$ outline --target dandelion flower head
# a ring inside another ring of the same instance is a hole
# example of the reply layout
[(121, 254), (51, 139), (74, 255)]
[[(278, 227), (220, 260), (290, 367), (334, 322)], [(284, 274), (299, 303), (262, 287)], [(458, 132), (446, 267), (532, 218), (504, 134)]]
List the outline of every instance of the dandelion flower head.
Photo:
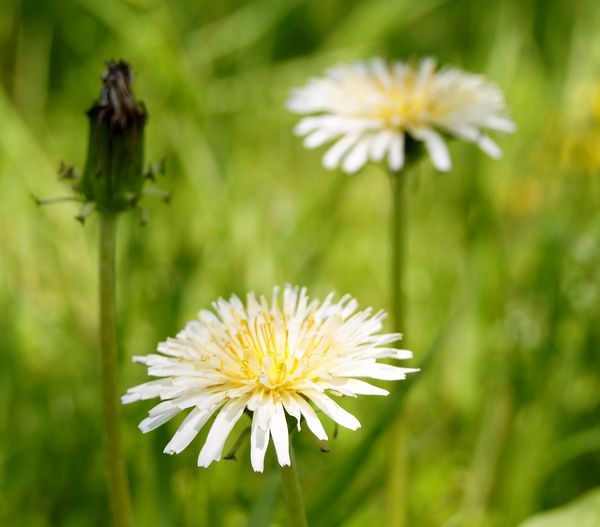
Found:
[(396, 172), (404, 167), (408, 141), (420, 142), (424, 144), (434, 166), (441, 171), (448, 171), (452, 166), (444, 135), (478, 144), (481, 149), (495, 159), (501, 156), (501, 149), (484, 131), (514, 132), (516, 126), (507, 116), (502, 92), (482, 76), (465, 72), (455, 68), (446, 68), (436, 71), (435, 60), (428, 58), (415, 65), (403, 62), (387, 63), (378, 57), (370, 61), (339, 65), (328, 70), (323, 77), (311, 79), (305, 86), (294, 90), (287, 104), (288, 108), (295, 113), (310, 115), (302, 119), (295, 128), (296, 135), (305, 136), (304, 145), (308, 148), (315, 148), (334, 141), (322, 160), (327, 169), (341, 168), (348, 173), (355, 173), (370, 160), (378, 162), (386, 158), (389, 169)]
[(306, 290), (287, 285), (281, 294), (276, 287), (271, 300), (249, 293), (245, 305), (237, 296), (213, 302), (213, 311), (203, 310), (174, 338), (170, 338), (158, 346), (158, 353), (133, 358), (137, 362), (147, 365), (149, 375), (159, 378), (129, 389), (122, 399), (124, 403), (159, 397), (163, 400), (149, 411), (149, 416), (139, 424), (143, 433), (155, 429), (181, 412), (190, 410), (164, 451), (169, 454), (178, 453), (188, 446), (211, 417), (216, 414), (198, 458), (198, 466), (205, 466), (220, 459), (228, 436), (245, 410), (252, 415), (250, 438), (251, 463), (255, 471), (263, 472), (265, 452), (272, 437), (278, 461), (282, 466), (290, 464), (288, 425), (286, 414), (295, 419), (298, 428), (304, 423), (317, 438), (327, 440), (327, 435), (315, 408), (340, 425), (353, 430), (360, 427), (360, 422), (329, 396), (388, 395), (387, 391), (359, 379), (401, 380), (414, 369), (379, 363), (378, 358), (409, 359), (412, 352), (391, 347), (402, 335), (380, 333), (385, 312), (374, 313), (371, 309), (359, 310), (357, 301), (347, 295), (335, 302), (333, 292), (322, 301), (308, 298)]

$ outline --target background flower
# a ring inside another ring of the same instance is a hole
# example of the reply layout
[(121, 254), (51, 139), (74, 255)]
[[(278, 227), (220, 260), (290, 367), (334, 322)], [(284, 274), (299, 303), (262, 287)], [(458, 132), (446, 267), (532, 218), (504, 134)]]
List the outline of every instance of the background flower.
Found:
[(153, 430), (184, 410), (193, 408), (165, 449), (168, 454), (178, 453), (186, 448), (213, 414), (218, 412), (199, 457), (198, 464), (202, 467), (220, 459), (226, 439), (246, 408), (253, 413), (251, 435), (251, 459), (254, 470), (262, 472), (267, 447), (272, 436), (279, 464), (290, 465), (288, 430), (285, 412), (296, 419), (299, 430), (302, 418), (314, 435), (323, 440), (328, 437), (310, 402), (341, 426), (354, 430), (360, 427), (359, 421), (330, 398), (326, 391), (340, 396), (387, 395), (387, 391), (356, 378), (369, 378), (387, 380), (404, 380), (406, 373), (418, 370), (377, 363), (380, 358), (408, 359), (412, 356), (411, 352), (390, 347), (391, 343), (401, 339), (401, 334), (380, 334), (384, 312), (373, 313), (371, 308), (357, 312), (358, 304), (349, 294), (334, 302), (332, 292), (323, 302), (307, 297), (306, 290), (286, 285), (281, 305), (275, 288), (271, 303), (250, 293), (245, 306), (235, 295), (228, 301), (220, 299), (213, 304), (214, 312), (204, 310), (174, 338), (160, 344), (156, 354), (133, 359), (148, 366), (149, 375), (162, 378), (130, 389), (123, 398), (124, 403), (156, 397), (163, 399), (139, 426), (144, 433)]
[(495, 158), (501, 155), (499, 147), (483, 130), (511, 132), (515, 129), (514, 123), (505, 116), (505, 104), (501, 91), (482, 77), (453, 68), (445, 68), (435, 72), (435, 60), (427, 57), (416, 66), (410, 63), (400, 62), (387, 63), (379, 57), (370, 61), (339, 65), (328, 70), (324, 77), (311, 79), (307, 85), (294, 91), (288, 102), (288, 108), (295, 113), (318, 115), (303, 118), (294, 129), (297, 134), (305, 137), (304, 144), (307, 148), (315, 148), (331, 141), (336, 141), (323, 158), (324, 167), (331, 169), (341, 166), (346, 173), (355, 173), (369, 160), (380, 161), (386, 157), (390, 170), (399, 171), (405, 164), (406, 143), (410, 139), (424, 143), (434, 166), (442, 172), (451, 169), (451, 161), (443, 135), (449, 135), (478, 144), (486, 153)]

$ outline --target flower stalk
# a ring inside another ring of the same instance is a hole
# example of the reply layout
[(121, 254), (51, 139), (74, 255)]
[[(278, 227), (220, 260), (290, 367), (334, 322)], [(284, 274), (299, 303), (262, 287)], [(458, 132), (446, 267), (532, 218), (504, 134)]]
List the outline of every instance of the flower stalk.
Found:
[[(407, 184), (405, 171), (389, 171), (392, 199), (390, 238), (391, 245), (390, 276), (392, 294), (391, 311), (392, 330), (397, 331), (404, 326), (405, 318), (405, 306), (404, 285), (407, 220), (406, 203), (406, 190)], [(405, 459), (401, 452), (404, 447), (403, 423), (397, 415), (389, 433), (389, 445), (387, 485), (386, 525), (393, 526), (404, 526), (405, 506), (403, 489), (405, 485), (406, 474)]]
[(307, 527), (308, 525), (305, 512), (304, 503), (294, 452), (290, 440), (290, 454), (291, 464), (288, 466), (281, 466), (280, 468), (282, 485), (291, 527)]
[(392, 195), (391, 248), (391, 275), (390, 273), (392, 294), (391, 317), (394, 331), (399, 331), (400, 328), (404, 327), (405, 307), (403, 283), (405, 268), (406, 219), (406, 174), (399, 172), (390, 172), (390, 180)]
[(100, 214), (99, 277), (99, 297), (100, 325), (99, 329), (102, 381), (102, 399), (105, 439), (105, 459), (114, 527), (127, 527), (132, 525), (132, 514), (120, 432), (120, 405), (117, 393), (118, 387), (116, 333), (116, 285), (115, 262), (116, 237), (118, 222), (118, 213), (106, 212)]

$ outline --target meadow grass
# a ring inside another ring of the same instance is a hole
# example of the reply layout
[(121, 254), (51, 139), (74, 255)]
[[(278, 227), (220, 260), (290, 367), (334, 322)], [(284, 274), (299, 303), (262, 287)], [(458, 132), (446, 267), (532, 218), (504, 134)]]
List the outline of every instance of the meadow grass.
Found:
[[(172, 204), (146, 202), (151, 221), (143, 228), (134, 212), (123, 218), (118, 247), (119, 346), (122, 390), (145, 380), (145, 371), (129, 357), (149, 353), (216, 297), (253, 290), (264, 294), (285, 281), (307, 285), (317, 297), (331, 290), (350, 292), (364, 305), (389, 308), (392, 299), (388, 284), (390, 194), (386, 173), (372, 165), (354, 177), (323, 171), (320, 151), (306, 151), (290, 131), (297, 118), (283, 109), (288, 91), (334, 62), (378, 55), (400, 58), (428, 55), (488, 76), (501, 86), (520, 130), (501, 141), (505, 158), (495, 163), (469, 144), (452, 144), (453, 172), (440, 176), (425, 161), (408, 181), (407, 318), (404, 330), (422, 370), (386, 399), (342, 402), (362, 420), (360, 432), (341, 431), (325, 455), (301, 434), (295, 440), (310, 525), (381, 525), (384, 517), (386, 433), (397, 413), (404, 422), (410, 480), (404, 496), (408, 509), (407, 526), (513, 526), (538, 511), (558, 507), (600, 484), (599, 361), (600, 331), (600, 165), (590, 153), (599, 142), (600, 11), (593, 1), (499, 2), (495, 5), (471, 1), (291, 1), (3, 0), (0, 9), (0, 524), (32, 527), (107, 525), (109, 513), (103, 475), (99, 367), (96, 343), (96, 218), (81, 227), (75, 220), (75, 205), (36, 208), (30, 194), (50, 196), (69, 192), (55, 178), (60, 160), (82, 165), (86, 154), (86, 111), (96, 97), (104, 61), (113, 57), (129, 59), (137, 75), (135, 90), (148, 107), (147, 159), (166, 158), (167, 175), (160, 185), (173, 191)], [(136, 428), (151, 403), (124, 407), (123, 432), (138, 526), (282, 525), (286, 522), (274, 452), (268, 451), (265, 475), (253, 474), (245, 448), (234, 461), (196, 468), (201, 437), (178, 457), (161, 454), (179, 420), (144, 436)]]

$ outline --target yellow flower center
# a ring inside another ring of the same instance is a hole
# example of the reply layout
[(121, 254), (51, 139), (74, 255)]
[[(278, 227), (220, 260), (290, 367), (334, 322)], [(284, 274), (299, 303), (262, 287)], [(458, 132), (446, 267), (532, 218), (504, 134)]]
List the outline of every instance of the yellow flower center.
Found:
[[(235, 333), (228, 333), (229, 341), (225, 346), (228, 351), (236, 357), (237, 361), (223, 367), (222, 371), (232, 379), (240, 384), (255, 382), (263, 388), (274, 391), (283, 388), (310, 377), (310, 369), (305, 368), (299, 368), (300, 361), (291, 351), (287, 316), (282, 315), (276, 319), (269, 313), (263, 313), (261, 317), (253, 320), (243, 319), (239, 321), (239, 330)], [(303, 325), (303, 329), (309, 329), (311, 324), (307, 319)]]
[[(416, 74), (412, 72), (407, 74), (401, 82), (394, 82), (388, 86), (377, 80), (372, 78), (355, 92), (362, 94), (361, 111), (356, 113), (356, 117), (381, 120), (389, 127), (403, 130), (408, 126), (419, 126), (427, 123), (432, 118), (443, 114), (448, 111), (430, 97), (431, 77), (417, 86)], [(377, 102), (373, 102), (372, 95), (374, 87), (379, 94)]]

